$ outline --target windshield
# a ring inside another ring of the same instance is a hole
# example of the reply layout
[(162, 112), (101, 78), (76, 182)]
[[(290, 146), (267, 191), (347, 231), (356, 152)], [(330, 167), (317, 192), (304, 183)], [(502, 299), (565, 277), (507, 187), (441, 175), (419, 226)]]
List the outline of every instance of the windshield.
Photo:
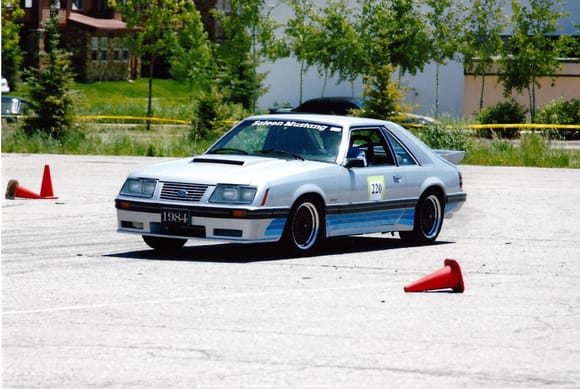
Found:
[(311, 160), (327, 162), (336, 162), (338, 150), (341, 139), (342, 128), (323, 123), (294, 120), (249, 120), (242, 123), (228, 133), (206, 152), (209, 154), (233, 154), (266, 156), (277, 158)]

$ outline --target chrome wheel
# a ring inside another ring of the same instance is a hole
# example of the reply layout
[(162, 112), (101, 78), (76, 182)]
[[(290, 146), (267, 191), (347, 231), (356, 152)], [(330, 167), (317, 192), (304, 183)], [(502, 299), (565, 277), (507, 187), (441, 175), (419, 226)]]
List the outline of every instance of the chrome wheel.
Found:
[(302, 199), (294, 206), (289, 218), (286, 229), (284, 240), (293, 253), (298, 254), (304, 254), (313, 251), (323, 236), (323, 220), (320, 209), (313, 200), (306, 199)]
[(414, 226), (412, 231), (405, 231), (399, 232), (400, 237), (406, 241), (413, 244), (425, 244), (434, 242), (441, 230), (444, 216), (444, 210), (441, 196), (436, 190), (431, 190), (424, 194), (420, 199), (416, 207), (415, 212)]
[(418, 211), (419, 213), (419, 225), (422, 237), (426, 240), (434, 240), (439, 234), (442, 224), (442, 219), (443, 217), (441, 204), (439, 198), (434, 194), (429, 194), (424, 200), (422, 205)]

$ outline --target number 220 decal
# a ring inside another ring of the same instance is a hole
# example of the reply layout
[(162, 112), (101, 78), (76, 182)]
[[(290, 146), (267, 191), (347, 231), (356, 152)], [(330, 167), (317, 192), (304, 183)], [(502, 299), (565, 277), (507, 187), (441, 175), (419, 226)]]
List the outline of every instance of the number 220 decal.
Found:
[(371, 176), (367, 178), (368, 186), (368, 192), (369, 200), (381, 200), (385, 199), (386, 192), (385, 181), (383, 176)]

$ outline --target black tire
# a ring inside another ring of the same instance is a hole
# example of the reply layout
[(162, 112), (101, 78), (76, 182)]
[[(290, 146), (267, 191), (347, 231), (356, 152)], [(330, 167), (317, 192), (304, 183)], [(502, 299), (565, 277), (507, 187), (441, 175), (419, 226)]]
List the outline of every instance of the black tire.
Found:
[(164, 252), (173, 252), (177, 251), (186, 243), (187, 239), (158, 237), (154, 236), (143, 235), (142, 237), (145, 243), (150, 247), (157, 251)]
[(400, 237), (409, 243), (416, 244), (429, 244), (434, 242), (441, 231), (444, 215), (444, 205), (441, 194), (434, 190), (430, 190), (423, 194), (417, 204), (415, 212), (414, 226), (413, 231), (407, 231), (399, 232)]
[(325, 228), (324, 217), (321, 206), (316, 201), (311, 198), (301, 198), (296, 202), (291, 211), (285, 229), (283, 237), (283, 241), (293, 254), (304, 255), (313, 252), (324, 238), (325, 234)]

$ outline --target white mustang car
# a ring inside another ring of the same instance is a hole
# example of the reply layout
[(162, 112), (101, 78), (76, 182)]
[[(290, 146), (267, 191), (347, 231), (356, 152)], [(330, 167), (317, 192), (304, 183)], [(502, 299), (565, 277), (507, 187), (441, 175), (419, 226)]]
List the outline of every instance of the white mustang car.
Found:
[[(118, 220), (118, 231), (142, 235), (145, 242), (154, 249), (165, 251), (180, 249), (190, 237), (252, 243), (259, 242), (283, 242), (297, 255), (309, 254), (326, 237), (385, 232), (398, 232), (401, 238), (415, 245), (434, 242), (441, 229), (444, 217), (458, 210), (466, 199), (462, 186), (462, 177), (457, 167), (443, 157), (445, 153), (433, 151), (402, 127), (392, 122), (352, 117), (299, 114), (278, 114), (251, 117), (243, 120), (201, 155), (191, 157), (139, 169), (129, 175), (115, 201)], [(448, 153), (458, 161), (457, 154)]]

